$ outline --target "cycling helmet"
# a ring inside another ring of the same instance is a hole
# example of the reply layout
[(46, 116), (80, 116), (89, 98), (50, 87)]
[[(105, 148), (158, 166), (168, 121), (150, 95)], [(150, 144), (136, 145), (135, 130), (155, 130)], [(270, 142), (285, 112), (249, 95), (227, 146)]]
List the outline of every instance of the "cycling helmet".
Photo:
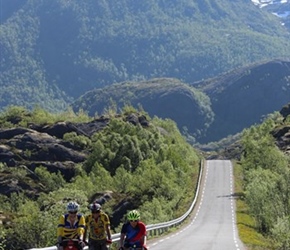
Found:
[(79, 204), (73, 201), (72, 201), (68, 203), (67, 206), (67, 211), (70, 212), (75, 212), (79, 210)]
[(100, 211), (101, 209), (101, 205), (95, 202), (91, 204), (90, 203), (90, 207), (89, 205), (91, 211)]
[(127, 219), (130, 220), (139, 220), (140, 218), (140, 214), (137, 210), (133, 210), (129, 212), (127, 216)]

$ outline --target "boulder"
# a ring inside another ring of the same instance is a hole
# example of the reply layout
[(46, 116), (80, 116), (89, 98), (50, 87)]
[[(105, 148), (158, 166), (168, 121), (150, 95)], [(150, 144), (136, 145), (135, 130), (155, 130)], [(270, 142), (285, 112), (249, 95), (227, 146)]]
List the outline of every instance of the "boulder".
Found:
[[(54, 173), (60, 172), (68, 183), (76, 174), (75, 168), (77, 164), (84, 163), (90, 153), (90, 149), (83, 149), (63, 139), (64, 134), (74, 132), (78, 135), (85, 136), (89, 138), (94, 134), (105, 128), (109, 124), (110, 120), (108, 117), (102, 116), (89, 122), (84, 123), (58, 122), (54, 124), (48, 124), (42, 125), (30, 123), (27, 128), (23, 127), (7, 128), (0, 128), (0, 167), (3, 163), (12, 171), (0, 170), (0, 194), (9, 195), (14, 192), (20, 192), (24, 191), (28, 196), (37, 196), (39, 192), (45, 191), (34, 172), (36, 168), (41, 166), (46, 168), (49, 172)], [(136, 125), (139, 124), (143, 126), (149, 126), (149, 123), (145, 116), (141, 116), (137, 114), (129, 114), (124, 120)], [(25, 169), (27, 179), (22, 179), (15, 175), (19, 169)], [(108, 193), (98, 198), (101, 204), (110, 199), (110, 194)]]

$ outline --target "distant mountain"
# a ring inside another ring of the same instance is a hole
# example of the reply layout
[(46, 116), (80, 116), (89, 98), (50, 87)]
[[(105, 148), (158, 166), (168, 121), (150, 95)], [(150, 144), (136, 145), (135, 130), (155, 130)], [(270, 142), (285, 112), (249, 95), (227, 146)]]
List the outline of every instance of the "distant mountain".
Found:
[(211, 101), (212, 105), (211, 107), (215, 115), (215, 120), (207, 131), (206, 140), (215, 141), (225, 137), (229, 135), (233, 135), (252, 125), (260, 123), (268, 115), (276, 111), (280, 111), (283, 106), (290, 102), (290, 61), (278, 60), (268, 61), (268, 62), (253, 64), (253, 65), (237, 69), (221, 75), (215, 78), (202, 81), (193, 84), (193, 86), (207, 94)]
[(9, 18), (22, 7), (26, 4), (27, 0), (11, 0), (7, 1), (1, 1), (0, 4), (0, 9), (1, 13), (0, 24), (4, 24), (7, 20)]
[(102, 114), (111, 108), (116, 104), (117, 108), (121, 108), (127, 105), (132, 105), (137, 108), (141, 108), (148, 112), (150, 116), (157, 116), (164, 119), (169, 118), (175, 121), (179, 127), (181, 131), (186, 132), (188, 131), (198, 139), (204, 135), (214, 119), (214, 115), (211, 109), (209, 98), (200, 91), (176, 79), (170, 78), (157, 78), (151, 80), (140, 82), (125, 82), (108, 86), (108, 87), (93, 90), (88, 92), (75, 101), (72, 106), (75, 111), (82, 109), (88, 112), (90, 116), (94, 116), (96, 114)]
[(121, 0), (100, 1), (58, 0), (12, 0), (10, 1), (1, 1), (0, 44), (1, 51), (0, 64), (0, 110), (9, 105), (22, 105), (30, 108), (39, 105), (51, 111), (63, 110), (78, 97), (90, 90), (125, 81), (143, 81), (154, 78), (174, 78), (189, 83), (209, 78), (230, 70), (263, 60), (290, 56), (290, 35), (277, 17), (256, 6), (251, 1), (205, 0), (169, 0), (143, 1)]
[(160, 117), (173, 119), (177, 124), (181, 131), (185, 131), (194, 136), (199, 143), (206, 143), (218, 141), (228, 136), (241, 132), (243, 129), (259, 123), (268, 115), (276, 111), (280, 111), (283, 106), (290, 102), (290, 61), (280, 60), (266, 61), (268, 62), (259, 63), (233, 70), (210, 79), (189, 84), (183, 83), (175, 79), (166, 79), (162, 78), (144, 82), (124, 83), (116, 84), (108, 87), (87, 92), (72, 105), (76, 111), (82, 108), (87, 111), (92, 115), (97, 112), (99, 115), (108, 106), (111, 100), (115, 101), (119, 107), (129, 102), (136, 107), (140, 105), (153, 116), (156, 115)]
[(253, 3), (260, 8), (267, 11), (276, 16), (280, 19), (281, 24), (290, 30), (290, 1), (288, 0), (252, 0)]

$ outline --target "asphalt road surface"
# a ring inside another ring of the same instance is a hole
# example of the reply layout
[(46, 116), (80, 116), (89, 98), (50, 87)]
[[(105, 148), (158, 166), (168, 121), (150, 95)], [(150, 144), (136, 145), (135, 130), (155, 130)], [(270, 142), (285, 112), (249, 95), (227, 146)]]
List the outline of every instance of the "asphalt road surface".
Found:
[(233, 171), (231, 162), (227, 160), (211, 160), (206, 162), (204, 172), (204, 184), (201, 189), (200, 197), (200, 201), (197, 205), (197, 209), (189, 224), (177, 232), (161, 238), (153, 243), (148, 244), (150, 250), (246, 250), (246, 248), (239, 239), (236, 225), (235, 212), (235, 202), (233, 194)]

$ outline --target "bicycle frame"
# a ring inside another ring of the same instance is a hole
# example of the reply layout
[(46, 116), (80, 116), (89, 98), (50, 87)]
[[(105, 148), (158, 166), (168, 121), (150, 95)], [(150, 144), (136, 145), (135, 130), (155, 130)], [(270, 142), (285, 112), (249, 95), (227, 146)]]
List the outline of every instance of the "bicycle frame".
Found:
[(78, 247), (79, 241), (78, 239), (64, 239), (63, 242), (63, 250), (79, 250), (79, 245)]
[(125, 248), (125, 250), (144, 250), (144, 248), (142, 247), (136, 247), (132, 246), (134, 247)]

